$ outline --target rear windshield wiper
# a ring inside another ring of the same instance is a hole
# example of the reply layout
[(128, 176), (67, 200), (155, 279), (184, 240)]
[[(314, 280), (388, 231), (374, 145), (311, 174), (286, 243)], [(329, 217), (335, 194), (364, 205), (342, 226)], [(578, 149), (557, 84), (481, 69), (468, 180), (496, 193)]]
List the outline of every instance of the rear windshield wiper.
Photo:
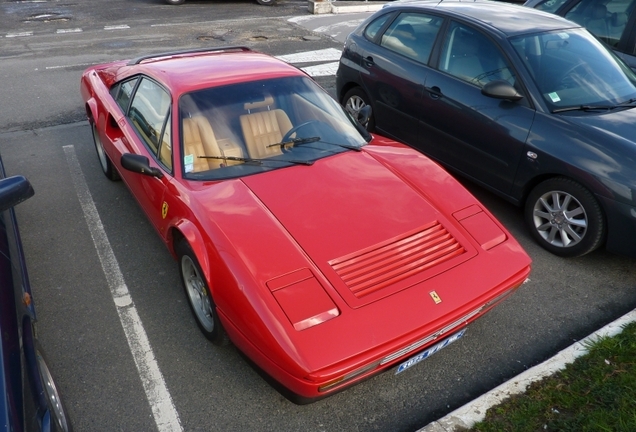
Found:
[(227, 160), (234, 161), (239, 161), (252, 164), (261, 165), (265, 162), (278, 162), (308, 165), (306, 166), (313, 165), (313, 161), (296, 160), (282, 159), (262, 159), (246, 158), (230, 156), (198, 156), (198, 158), (211, 159)]

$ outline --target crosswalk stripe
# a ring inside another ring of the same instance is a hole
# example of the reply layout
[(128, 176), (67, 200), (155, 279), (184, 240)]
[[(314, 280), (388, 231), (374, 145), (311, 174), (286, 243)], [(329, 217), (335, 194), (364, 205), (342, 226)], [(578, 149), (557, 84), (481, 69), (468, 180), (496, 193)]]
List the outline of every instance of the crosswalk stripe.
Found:
[(279, 56), (277, 58), (284, 61), (288, 63), (304, 63), (326, 61), (330, 61), (339, 60), (341, 55), (341, 51), (332, 47), (327, 49), (317, 50)]

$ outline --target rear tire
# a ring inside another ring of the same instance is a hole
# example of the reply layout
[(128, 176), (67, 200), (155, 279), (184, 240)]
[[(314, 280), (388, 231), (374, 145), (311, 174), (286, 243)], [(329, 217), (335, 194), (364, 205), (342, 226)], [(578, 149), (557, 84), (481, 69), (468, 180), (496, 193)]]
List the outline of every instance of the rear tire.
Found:
[(256, 0), (258, 4), (262, 5), (271, 6), (275, 4), (276, 2), (276, 0)]
[(604, 242), (606, 230), (606, 222), (600, 205), (592, 193), (580, 184), (571, 179), (563, 177), (557, 177), (545, 181), (536, 186), (529, 195), (525, 205), (525, 219), (533, 237), (542, 247), (556, 255), (564, 257), (575, 257), (584, 255), (598, 248)]
[[(356, 119), (358, 119), (358, 112), (364, 107), (370, 105), (370, 99), (362, 88), (358, 87), (354, 87), (345, 94), (343, 98), (342, 103), (346, 110)], [(372, 112), (367, 124), (363, 125), (369, 132), (373, 132), (375, 128), (375, 124), (374, 113)]]
[(165, 2), (172, 5), (176, 5), (183, 4), (185, 0), (165, 0)]
[(107, 178), (112, 181), (116, 181), (120, 179), (119, 173), (117, 172), (105, 151), (97, 130), (95, 122), (91, 122), (91, 126), (93, 138), (94, 143), (98, 158), (102, 171)]
[(190, 246), (186, 240), (181, 240), (177, 245), (176, 250), (182, 282), (190, 307), (199, 328), (206, 338), (210, 340), (213, 344), (222, 346), (229, 344), (229, 338), (221, 323), (216, 310), (216, 306), (213, 300), (208, 286), (200, 266)]

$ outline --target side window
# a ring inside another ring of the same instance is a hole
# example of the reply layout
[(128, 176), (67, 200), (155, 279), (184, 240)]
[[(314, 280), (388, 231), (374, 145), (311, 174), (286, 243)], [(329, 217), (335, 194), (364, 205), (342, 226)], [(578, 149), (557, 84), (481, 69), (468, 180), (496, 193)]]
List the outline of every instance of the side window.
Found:
[(437, 34), (443, 20), (442, 18), (418, 13), (401, 13), (388, 28), (382, 36), (380, 44), (388, 49), (420, 62), (427, 63)]
[(634, 0), (625, 0), (593, 1), (583, 0), (569, 11), (565, 17), (580, 24), (597, 37), (613, 47), (617, 47), (620, 40), (630, 14), (634, 6)]
[(135, 78), (128, 81), (118, 84), (111, 89), (111, 94), (115, 100), (124, 113), (128, 108), (131, 96), (137, 82), (138, 78)]
[(496, 80), (505, 80), (515, 86), (515, 77), (512, 69), (503, 55), (493, 42), (481, 33), (469, 27), (453, 22), (445, 36), (440, 62), (439, 69), (467, 82), (482, 87), (488, 82)]
[(386, 22), (387, 22), (388, 18), (392, 16), (391, 14), (385, 14), (377, 19), (367, 26), (364, 32), (365, 37), (370, 40), (374, 40), (378, 32)]
[(536, 9), (552, 13), (554, 13), (568, 0), (546, 0), (535, 6)]
[(140, 83), (131, 103), (128, 115), (134, 127), (142, 139), (154, 154), (157, 156), (163, 140), (162, 135), (163, 131), (169, 117), (170, 99), (169, 94), (158, 85), (147, 78), (143, 78)]

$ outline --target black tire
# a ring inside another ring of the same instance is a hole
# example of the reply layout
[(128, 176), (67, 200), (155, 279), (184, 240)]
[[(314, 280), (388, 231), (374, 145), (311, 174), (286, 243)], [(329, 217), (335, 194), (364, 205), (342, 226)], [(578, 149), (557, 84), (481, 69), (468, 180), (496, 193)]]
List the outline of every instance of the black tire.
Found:
[(67, 410), (63, 402), (56, 384), (48, 367), (44, 352), (37, 341), (35, 345), (36, 353), (36, 361), (42, 385), (42, 390), (51, 414), (51, 422), (52, 430), (58, 432), (72, 432), (73, 430)]
[(165, 0), (165, 2), (172, 5), (176, 5), (183, 4), (185, 0)]
[(185, 293), (192, 312), (199, 328), (208, 340), (209, 339), (213, 344), (221, 346), (229, 344), (229, 338), (220, 321), (216, 310), (216, 306), (211, 296), (209, 288), (197, 259), (186, 240), (181, 240), (177, 245), (176, 250), (181, 278)]
[(114, 181), (120, 180), (119, 174), (113, 165), (107, 154), (105, 152), (100, 138), (94, 122), (91, 122), (91, 127), (93, 138), (94, 144), (97, 154), (101, 169), (104, 174), (109, 180)]
[(524, 214), (526, 222), (533, 237), (544, 248), (554, 254), (563, 257), (575, 257), (584, 255), (598, 248), (604, 242), (606, 231), (606, 223), (600, 204), (590, 191), (572, 179), (561, 177), (557, 177), (545, 181), (536, 186), (531, 192), (526, 202)]
[(276, 2), (276, 0), (256, 0), (258, 4), (262, 5), (271, 6), (275, 4)]
[[(371, 105), (370, 99), (364, 90), (359, 87), (354, 87), (345, 94), (342, 100), (342, 104), (349, 113), (356, 119), (358, 118), (358, 113), (360, 109), (367, 105)], [(372, 112), (368, 122), (365, 126), (369, 132), (373, 132), (375, 129), (375, 124), (374, 113)]]

